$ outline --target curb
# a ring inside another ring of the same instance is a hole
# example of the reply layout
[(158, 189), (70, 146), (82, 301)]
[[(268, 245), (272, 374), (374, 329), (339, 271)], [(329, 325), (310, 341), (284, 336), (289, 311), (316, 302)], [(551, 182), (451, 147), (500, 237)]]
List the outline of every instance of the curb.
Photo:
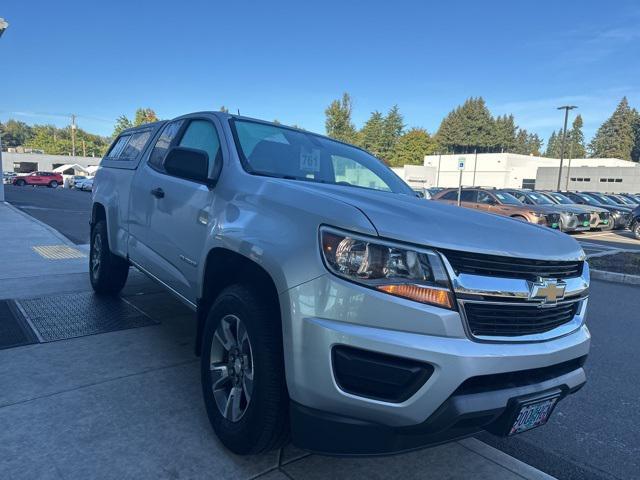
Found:
[[(37, 224), (43, 228), (56, 237), (67, 246), (71, 247), (76, 248), (76, 244), (56, 230), (54, 228), (22, 211), (18, 208), (5, 201), (4, 203), (7, 207), (17, 213), (21, 215), (30, 221)], [(0, 205), (4, 204), (1, 202), (0, 201)]]
[(556, 478), (541, 471), (495, 448), (490, 446), (475, 438), (468, 438), (456, 442), (471, 451), (527, 480), (556, 480)]
[(601, 280), (618, 283), (632, 285), (640, 285), (640, 276), (638, 275), (625, 274), (606, 271), (598, 270), (591, 270), (590, 273), (591, 278)]

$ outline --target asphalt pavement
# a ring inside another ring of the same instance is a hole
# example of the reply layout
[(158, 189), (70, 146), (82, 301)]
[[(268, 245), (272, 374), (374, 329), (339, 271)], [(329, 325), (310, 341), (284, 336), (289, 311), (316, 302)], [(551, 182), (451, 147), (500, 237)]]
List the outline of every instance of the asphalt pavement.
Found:
[(91, 193), (72, 189), (58, 188), (54, 189), (40, 186), (30, 186), (18, 187), (11, 185), (5, 185), (5, 199), (14, 206), (43, 222), (51, 226), (63, 234), (75, 244), (89, 244), (89, 224), (91, 208)]
[[(481, 440), (541, 470), (561, 479), (631, 479), (640, 477), (640, 411), (637, 407), (640, 394), (640, 358), (637, 341), (640, 336), (640, 301), (637, 287), (593, 280), (587, 321), (593, 336), (591, 353), (586, 365), (588, 383), (581, 391), (561, 402), (556, 409), (548, 425), (507, 439), (501, 439), (488, 434), (480, 436)], [(31, 215), (49, 224), (77, 243), (87, 243), (89, 234), (88, 223), (90, 208), (90, 195), (83, 192), (37, 188), (7, 187), (6, 192), (7, 200)], [(640, 248), (640, 242), (631, 238), (627, 232), (595, 232), (573, 236), (588, 248)], [(62, 219), (68, 212), (73, 221)]]

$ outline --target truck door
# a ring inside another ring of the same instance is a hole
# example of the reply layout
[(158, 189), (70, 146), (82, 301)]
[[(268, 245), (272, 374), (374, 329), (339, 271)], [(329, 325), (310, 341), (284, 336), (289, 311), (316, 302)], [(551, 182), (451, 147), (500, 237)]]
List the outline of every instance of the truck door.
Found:
[(204, 184), (198, 182), (172, 176), (165, 171), (163, 166), (164, 158), (170, 146), (182, 146), (207, 151), (211, 167), (215, 158), (221, 155), (220, 142), (216, 127), (212, 120), (204, 118), (183, 119), (174, 134), (163, 142), (161, 134), (156, 147), (160, 150), (151, 153), (149, 160), (144, 167), (144, 188), (139, 189), (139, 195), (146, 196), (145, 200), (147, 212), (144, 221), (148, 222), (148, 228), (143, 242), (144, 268), (187, 300), (195, 303), (200, 263), (209, 228), (210, 208), (214, 198), (214, 191)]

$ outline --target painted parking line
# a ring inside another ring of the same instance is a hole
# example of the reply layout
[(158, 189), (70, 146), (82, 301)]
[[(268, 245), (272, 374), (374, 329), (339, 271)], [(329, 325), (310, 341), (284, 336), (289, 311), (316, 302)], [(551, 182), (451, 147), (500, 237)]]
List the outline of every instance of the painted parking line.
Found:
[(79, 250), (65, 245), (50, 245), (46, 246), (36, 246), (32, 247), (34, 251), (44, 258), (52, 260), (58, 260), (82, 258), (86, 257), (87, 255)]

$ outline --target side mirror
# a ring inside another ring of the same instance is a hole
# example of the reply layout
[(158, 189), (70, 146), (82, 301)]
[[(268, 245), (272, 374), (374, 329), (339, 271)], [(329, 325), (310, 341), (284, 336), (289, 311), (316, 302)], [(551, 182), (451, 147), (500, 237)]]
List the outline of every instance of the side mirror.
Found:
[(209, 158), (207, 153), (202, 150), (183, 147), (174, 147), (169, 150), (164, 162), (164, 168), (169, 174), (177, 177), (205, 183), (209, 183)]

